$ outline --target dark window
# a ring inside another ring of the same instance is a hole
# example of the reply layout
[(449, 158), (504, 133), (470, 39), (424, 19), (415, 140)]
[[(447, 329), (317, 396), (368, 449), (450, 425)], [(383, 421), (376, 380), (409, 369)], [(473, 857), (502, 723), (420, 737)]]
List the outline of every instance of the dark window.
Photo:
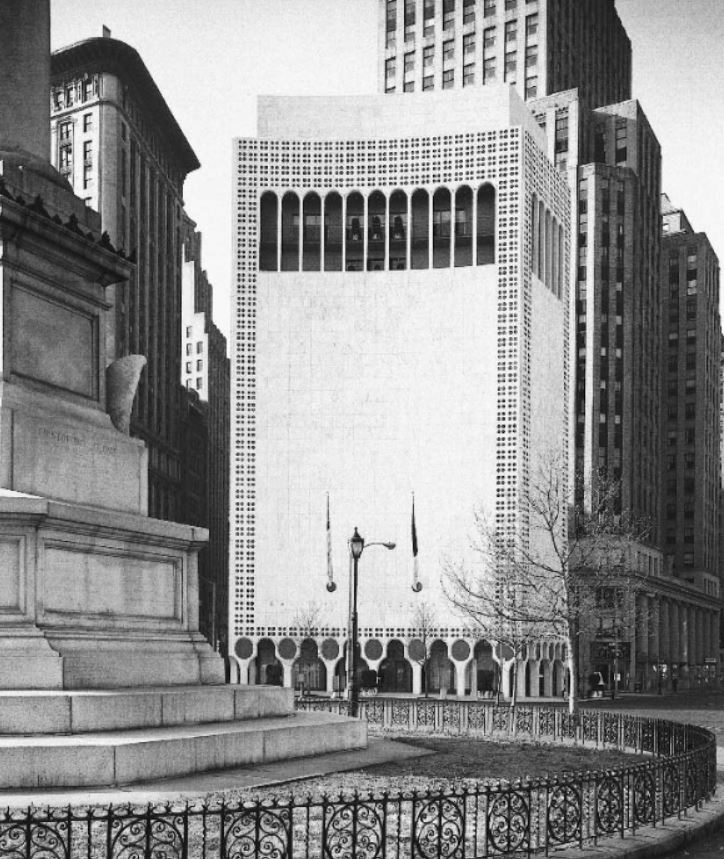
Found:
[(555, 153), (567, 152), (569, 147), (569, 125), (568, 114), (567, 113), (561, 113), (556, 116), (555, 133)]
[(627, 126), (625, 120), (617, 120), (615, 135), (616, 137), (616, 164), (624, 163), (627, 159)]
[(505, 81), (509, 83), (516, 83), (517, 55), (517, 51), (510, 51), (505, 54)]

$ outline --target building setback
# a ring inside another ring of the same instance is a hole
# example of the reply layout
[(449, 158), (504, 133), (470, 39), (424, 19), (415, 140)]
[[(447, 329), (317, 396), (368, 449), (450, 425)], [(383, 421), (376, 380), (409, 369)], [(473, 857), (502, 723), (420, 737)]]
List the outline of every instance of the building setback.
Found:
[[(343, 672), (347, 616), (348, 537), (356, 524), (368, 540), (397, 540), (397, 550), (365, 553), (361, 566), (360, 608), (363, 657), (370, 668), (382, 670), (383, 687), (392, 691), (421, 690), (421, 652), (429, 655), (428, 689), (478, 690), (482, 676), (495, 670), (491, 646), (464, 625), (446, 601), (440, 586), (440, 551), (465, 555), (474, 512), (481, 505), (503, 533), (532, 542), (524, 493), (532, 474), (551, 456), (563, 457), (567, 448), (569, 196), (565, 181), (545, 154), (545, 137), (512, 87), (489, 88), (448, 94), (356, 97), (353, 111), (347, 98), (264, 99), (259, 103), (259, 137), (236, 141), (235, 265), (232, 558), (230, 623), (242, 682), (263, 682), (280, 676), (287, 685), (304, 676), (311, 687), (330, 691)], [(529, 671), (518, 672), (520, 691), (536, 695), (562, 692), (561, 645), (542, 642)], [(415, 498), (422, 596), (412, 593), (413, 560), (409, 536), (412, 491)], [(341, 587), (327, 593), (326, 503), (329, 496), (333, 569)], [(424, 629), (415, 608), (422, 598), (435, 607), (435, 621)], [(511, 692), (511, 662), (502, 668), (503, 692)]]
[(379, 92), (408, 92), (458, 88), (503, 83), (514, 86), (523, 99), (536, 98), (577, 87), (582, 101), (589, 108), (631, 99), (631, 44), (615, 9), (614, 0), (378, 0)]
[(183, 521), (181, 462), (181, 279), (183, 211), (183, 183), (186, 175), (200, 164), (136, 50), (114, 38), (106, 37), (89, 39), (54, 52), (51, 62), (51, 162), (69, 181), (77, 194), (101, 214), (103, 226), (114, 246), (125, 251), (137, 263), (136, 273), (127, 286), (109, 296), (115, 306), (115, 326), (106, 333), (118, 355), (140, 353), (148, 358), (134, 405), (130, 432), (145, 441), (149, 451), (149, 515), (163, 519)]
[(720, 367), (721, 343), (719, 263), (706, 235), (695, 231), (683, 211), (674, 207), (667, 196), (662, 195), (662, 216), (661, 295), (666, 345), (663, 364), (665, 413), (663, 417), (665, 446), (663, 481), (666, 495), (663, 522), (666, 556), (674, 576), (696, 585), (707, 594), (718, 597), (720, 570), (719, 538), (720, 444)]

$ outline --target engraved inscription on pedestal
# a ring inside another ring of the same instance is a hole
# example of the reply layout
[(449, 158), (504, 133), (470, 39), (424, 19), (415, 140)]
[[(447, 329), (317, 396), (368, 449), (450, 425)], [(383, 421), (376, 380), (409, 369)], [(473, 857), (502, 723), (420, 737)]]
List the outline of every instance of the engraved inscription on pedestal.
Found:
[(103, 615), (107, 621), (112, 617), (114, 623), (126, 628), (132, 620), (180, 621), (180, 559), (166, 557), (150, 558), (130, 552), (126, 546), (92, 546), (81, 544), (46, 544), (44, 550), (46, 575), (43, 599), (45, 613), (52, 612), (80, 615), (74, 623), (94, 622), (94, 616)]
[(16, 285), (12, 292), (12, 336), (13, 350), (12, 371), (18, 375), (43, 382), (90, 399), (98, 399), (97, 356), (97, 322), (95, 318), (32, 291), (20, 288)]
[(141, 489), (140, 470), (145, 464), (145, 456), (137, 443), (111, 430), (107, 432), (85, 428), (81, 425), (55, 423), (51, 420), (16, 412), (13, 424), (13, 488), (18, 491), (69, 501), (138, 513), (143, 500), (139, 496)]

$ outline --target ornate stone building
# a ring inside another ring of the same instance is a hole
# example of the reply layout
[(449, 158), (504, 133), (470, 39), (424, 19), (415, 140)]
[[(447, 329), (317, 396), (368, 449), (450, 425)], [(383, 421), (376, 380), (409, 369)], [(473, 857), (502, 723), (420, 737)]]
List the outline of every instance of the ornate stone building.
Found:
[(108, 333), (117, 354), (140, 353), (147, 357), (132, 418), (132, 434), (144, 440), (149, 450), (149, 512), (157, 519), (183, 520), (180, 454), (181, 372), (181, 285), (183, 210), (183, 185), (185, 176), (200, 164), (137, 51), (106, 33), (103, 38), (92, 38), (53, 52), (51, 63), (51, 161), (88, 205), (100, 212), (103, 226), (114, 246), (123, 250), (138, 264), (131, 282), (108, 296), (115, 306), (115, 328)]

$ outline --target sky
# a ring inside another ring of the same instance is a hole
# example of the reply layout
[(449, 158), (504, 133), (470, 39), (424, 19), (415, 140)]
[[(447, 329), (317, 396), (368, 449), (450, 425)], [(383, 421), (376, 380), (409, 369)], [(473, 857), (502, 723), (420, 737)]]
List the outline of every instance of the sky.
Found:
[[(51, 0), (53, 49), (100, 34), (105, 24), (115, 37), (136, 47), (203, 166), (186, 179), (185, 208), (203, 235), (203, 264), (214, 287), (214, 320), (228, 337), (230, 322), (231, 238), (231, 154), (233, 137), (254, 135), (256, 95), (350, 95), (376, 92), (377, 0)], [(633, 97), (638, 98), (663, 148), (663, 187), (677, 207), (684, 208), (695, 229), (706, 233), (724, 261), (724, 166), (720, 151), (724, 133), (724, 93), (719, 75), (724, 32), (723, 0), (617, 0), (616, 4), (633, 46)]]

